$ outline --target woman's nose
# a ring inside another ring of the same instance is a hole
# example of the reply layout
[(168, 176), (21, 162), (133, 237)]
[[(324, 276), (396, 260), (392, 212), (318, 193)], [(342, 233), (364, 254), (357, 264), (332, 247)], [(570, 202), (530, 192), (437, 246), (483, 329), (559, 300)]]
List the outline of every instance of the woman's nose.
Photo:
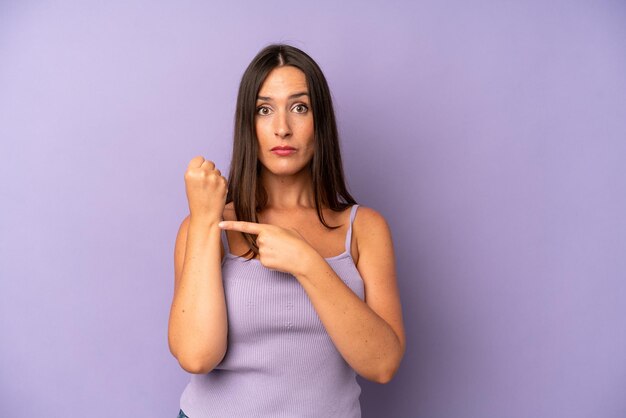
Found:
[(275, 118), (275, 124), (274, 128), (275, 132), (275, 135), (281, 138), (287, 138), (292, 134), (289, 122), (288, 115), (284, 112), (278, 112)]

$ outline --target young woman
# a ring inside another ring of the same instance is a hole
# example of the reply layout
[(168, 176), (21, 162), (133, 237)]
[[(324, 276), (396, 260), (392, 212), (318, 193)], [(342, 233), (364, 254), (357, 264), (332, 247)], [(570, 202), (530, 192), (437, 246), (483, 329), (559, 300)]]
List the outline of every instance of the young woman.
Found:
[(179, 417), (361, 417), (357, 376), (380, 383), (388, 383), (397, 371), (406, 348), (391, 236), (387, 223), (376, 210), (357, 205), (345, 186), (335, 119), (328, 85), (318, 65), (304, 52), (289, 45), (269, 45), (254, 58), (242, 77), (237, 102), (233, 151), (228, 182), (212, 162), (200, 156), (191, 159), (184, 177), (190, 213), (182, 222), (175, 243), (175, 288), (169, 322), (169, 347), (183, 369), (194, 375), (181, 397)]

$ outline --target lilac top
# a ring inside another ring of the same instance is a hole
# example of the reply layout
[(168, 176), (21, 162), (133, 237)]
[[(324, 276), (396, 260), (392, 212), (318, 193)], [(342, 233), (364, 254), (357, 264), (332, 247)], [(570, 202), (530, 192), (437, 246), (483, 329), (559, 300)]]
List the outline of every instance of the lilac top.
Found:
[[(224, 358), (209, 374), (193, 374), (180, 399), (180, 407), (190, 418), (221, 417), (335, 417), (348, 418), (361, 416), (359, 398), (361, 390), (354, 371), (343, 358), (334, 345), (303, 288), (291, 274), (268, 269), (256, 259), (248, 260), (230, 253), (224, 230), (223, 239), (226, 254), (222, 262), (222, 273), (228, 317), (228, 348)], [(350, 214), (350, 224), (345, 241), (345, 250), (342, 254), (325, 259), (341, 279), (360, 299), (364, 301), (364, 284), (351, 256), (350, 247), (353, 223), (358, 205), (353, 205)]]

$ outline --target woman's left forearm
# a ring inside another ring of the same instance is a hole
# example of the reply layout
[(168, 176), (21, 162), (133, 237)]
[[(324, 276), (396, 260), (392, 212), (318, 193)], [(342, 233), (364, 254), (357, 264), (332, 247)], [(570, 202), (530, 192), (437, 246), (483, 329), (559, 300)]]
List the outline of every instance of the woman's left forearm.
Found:
[(335, 346), (349, 365), (361, 376), (369, 380), (381, 383), (388, 383), (396, 372), (404, 353), (404, 348), (392, 327), (355, 294), (337, 275), (327, 262), (318, 254), (309, 254), (302, 266), (302, 270), (294, 274), (306, 292)]

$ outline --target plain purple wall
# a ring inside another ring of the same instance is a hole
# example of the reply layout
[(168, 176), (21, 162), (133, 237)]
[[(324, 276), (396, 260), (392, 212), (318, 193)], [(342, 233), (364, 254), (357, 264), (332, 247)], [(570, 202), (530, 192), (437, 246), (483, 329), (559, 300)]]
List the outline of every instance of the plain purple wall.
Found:
[(476, 418), (626, 417), (626, 6), (622, 1), (531, 1), (277, 2), (75, 1), (3, 1), (0, 11), (0, 416), (57, 417), (175, 417), (181, 392), (189, 378), (167, 350), (167, 323), (173, 288), (173, 245), (178, 226), (187, 212), (183, 175), (189, 160), (200, 153), (226, 171), (230, 155), (234, 104), (239, 78), (254, 54), (269, 42), (286, 41), (309, 52), (324, 69), (334, 95), (350, 189), (360, 203), (378, 209), (393, 229), (408, 342), (401, 370), (388, 386), (361, 380), (363, 417)]

